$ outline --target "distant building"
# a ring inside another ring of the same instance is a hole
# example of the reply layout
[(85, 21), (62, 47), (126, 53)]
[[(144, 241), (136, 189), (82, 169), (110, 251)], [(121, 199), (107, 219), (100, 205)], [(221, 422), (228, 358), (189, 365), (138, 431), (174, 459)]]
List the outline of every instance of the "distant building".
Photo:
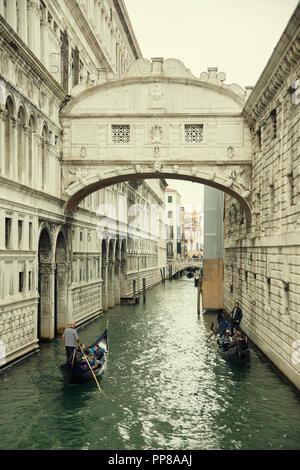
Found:
[(224, 300), (224, 293), (223, 295), (224, 285), (223, 258), (223, 235), (224, 193), (212, 187), (205, 186), (204, 191), (204, 235), (203, 266), (203, 296), (202, 303), (204, 309), (218, 309), (223, 308)]
[(185, 257), (184, 246), (184, 235), (182, 229), (182, 217), (183, 215), (181, 205), (181, 195), (174, 189), (167, 187), (165, 192), (166, 218), (166, 236), (167, 258), (168, 261), (173, 260), (180, 260)]
[(185, 231), (186, 249), (188, 257), (194, 257), (201, 258), (203, 254), (203, 209), (197, 209), (192, 211), (185, 211), (185, 225), (184, 223)]

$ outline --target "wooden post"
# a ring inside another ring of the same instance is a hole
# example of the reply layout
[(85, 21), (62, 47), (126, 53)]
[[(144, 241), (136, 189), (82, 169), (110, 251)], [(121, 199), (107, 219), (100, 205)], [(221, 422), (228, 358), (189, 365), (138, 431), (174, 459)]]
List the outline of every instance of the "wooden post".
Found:
[(146, 280), (147, 279), (143, 278), (143, 302), (146, 303)]
[(200, 279), (198, 279), (197, 288), (197, 314), (199, 318), (200, 316), (200, 297), (201, 287), (201, 283)]
[(136, 304), (136, 280), (133, 280), (133, 303)]

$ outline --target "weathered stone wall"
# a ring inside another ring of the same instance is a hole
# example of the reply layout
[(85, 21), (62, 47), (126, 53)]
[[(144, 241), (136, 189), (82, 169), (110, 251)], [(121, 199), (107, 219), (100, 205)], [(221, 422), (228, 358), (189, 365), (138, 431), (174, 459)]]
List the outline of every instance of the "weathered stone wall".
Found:
[(234, 299), (239, 300), (243, 311), (242, 327), (253, 341), (296, 386), (300, 389), (300, 356), (296, 341), (300, 339), (300, 132), (299, 128), (300, 106), (296, 98), (297, 91), (291, 89), (300, 75), (299, 59), (300, 54), (299, 10), (296, 12), (297, 22), (293, 16), (287, 28), (289, 34), (282, 37), (277, 47), (283, 51), (280, 60), (276, 54), (272, 56), (260, 80), (254, 89), (245, 108), (249, 124), (252, 128), (252, 141), (253, 157), (251, 202), (252, 212), (251, 222), (247, 223), (236, 201), (226, 197), (225, 250), (224, 263), (225, 307), (228, 312), (232, 310)]

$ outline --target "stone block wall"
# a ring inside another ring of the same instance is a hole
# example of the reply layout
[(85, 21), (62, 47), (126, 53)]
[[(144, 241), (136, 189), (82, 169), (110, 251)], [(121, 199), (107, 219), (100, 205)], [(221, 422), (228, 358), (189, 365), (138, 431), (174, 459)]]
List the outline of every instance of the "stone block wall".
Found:
[(300, 344), (300, 131), (299, 127), (300, 113), (300, 101), (297, 97), (297, 80), (300, 75), (300, 40), (299, 25), (300, 11), (298, 7), (277, 47), (277, 52), (282, 50), (281, 57), (274, 53), (246, 105), (244, 111), (252, 131), (252, 189), (249, 201), (251, 208), (251, 221), (246, 221), (242, 211), (236, 201), (226, 196), (226, 209), (224, 263), (224, 298), (225, 308), (228, 312), (232, 309), (234, 300), (238, 300), (243, 310), (242, 328), (256, 344), (295, 385), (300, 389), (300, 349), (297, 340)]

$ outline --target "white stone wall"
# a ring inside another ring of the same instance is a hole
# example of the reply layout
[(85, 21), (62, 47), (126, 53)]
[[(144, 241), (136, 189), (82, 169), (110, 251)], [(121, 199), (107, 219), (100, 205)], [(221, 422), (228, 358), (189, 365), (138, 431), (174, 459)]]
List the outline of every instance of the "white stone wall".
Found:
[[(300, 104), (295, 102), (296, 94), (291, 88), (299, 76), (300, 40), (299, 27), (293, 18), (287, 27), (288, 33), (281, 39), (278, 48), (285, 51), (280, 60), (274, 54), (254, 90), (252, 99), (246, 106), (247, 118), (252, 127), (252, 138), (253, 158), (251, 203), (252, 213), (251, 223), (247, 223), (245, 217), (236, 201), (226, 196), (225, 247), (225, 307), (228, 312), (232, 311), (234, 299), (239, 300), (244, 314), (241, 326), (255, 343), (296, 386), (300, 389), (300, 363), (297, 350), (300, 337), (300, 144), (299, 120), (300, 116)], [(296, 16), (300, 17), (299, 8)], [(276, 110), (276, 118), (272, 110)], [(277, 80), (276, 87), (273, 80)]]
[[(71, 90), (74, 79), (73, 58), (72, 53), (78, 46), (80, 62), (79, 82), (92, 86), (96, 71), (105, 68), (115, 74), (122, 73), (124, 69), (140, 52), (122, 2), (101, 1), (96, 4), (103, 9), (103, 20), (111, 36), (100, 29), (96, 19), (99, 12), (86, 9), (94, 2), (54, 1), (19, 1), (20, 11), (16, 11), (17, 2), (13, 0), (6, 2), (0, 0), (0, 7), (0, 154), (0, 341), (5, 344), (6, 355), (2, 365), (38, 348), (38, 338), (51, 339), (55, 334), (55, 316), (57, 320), (56, 328), (60, 330), (72, 319), (80, 323), (96, 316), (103, 310), (103, 291), (101, 241), (98, 237), (97, 230), (99, 219), (96, 213), (97, 208), (103, 201), (115, 203), (125, 186), (104, 190), (91, 195), (81, 203), (74, 217), (65, 217), (61, 177), (61, 160), (63, 153), (59, 112), (67, 92)], [(133, 195), (134, 202), (140, 197), (150, 204), (154, 198), (157, 202), (163, 200), (161, 186), (142, 185)], [(61, 62), (61, 34), (68, 29), (68, 61), (69, 67), (67, 88), (63, 89)], [(153, 260), (151, 269), (158, 270), (163, 261), (159, 248), (160, 242), (156, 242), (153, 251)], [(111, 299), (111, 306), (116, 302), (120, 293), (117, 288), (115, 299)], [(122, 16), (116, 10), (113, 5), (120, 5)], [(118, 56), (113, 53), (118, 41)], [(137, 256), (145, 257), (145, 253), (138, 252)], [(121, 227), (121, 232), (127, 231), (126, 227)], [(76, 10), (78, 2), (80, 10)]]

